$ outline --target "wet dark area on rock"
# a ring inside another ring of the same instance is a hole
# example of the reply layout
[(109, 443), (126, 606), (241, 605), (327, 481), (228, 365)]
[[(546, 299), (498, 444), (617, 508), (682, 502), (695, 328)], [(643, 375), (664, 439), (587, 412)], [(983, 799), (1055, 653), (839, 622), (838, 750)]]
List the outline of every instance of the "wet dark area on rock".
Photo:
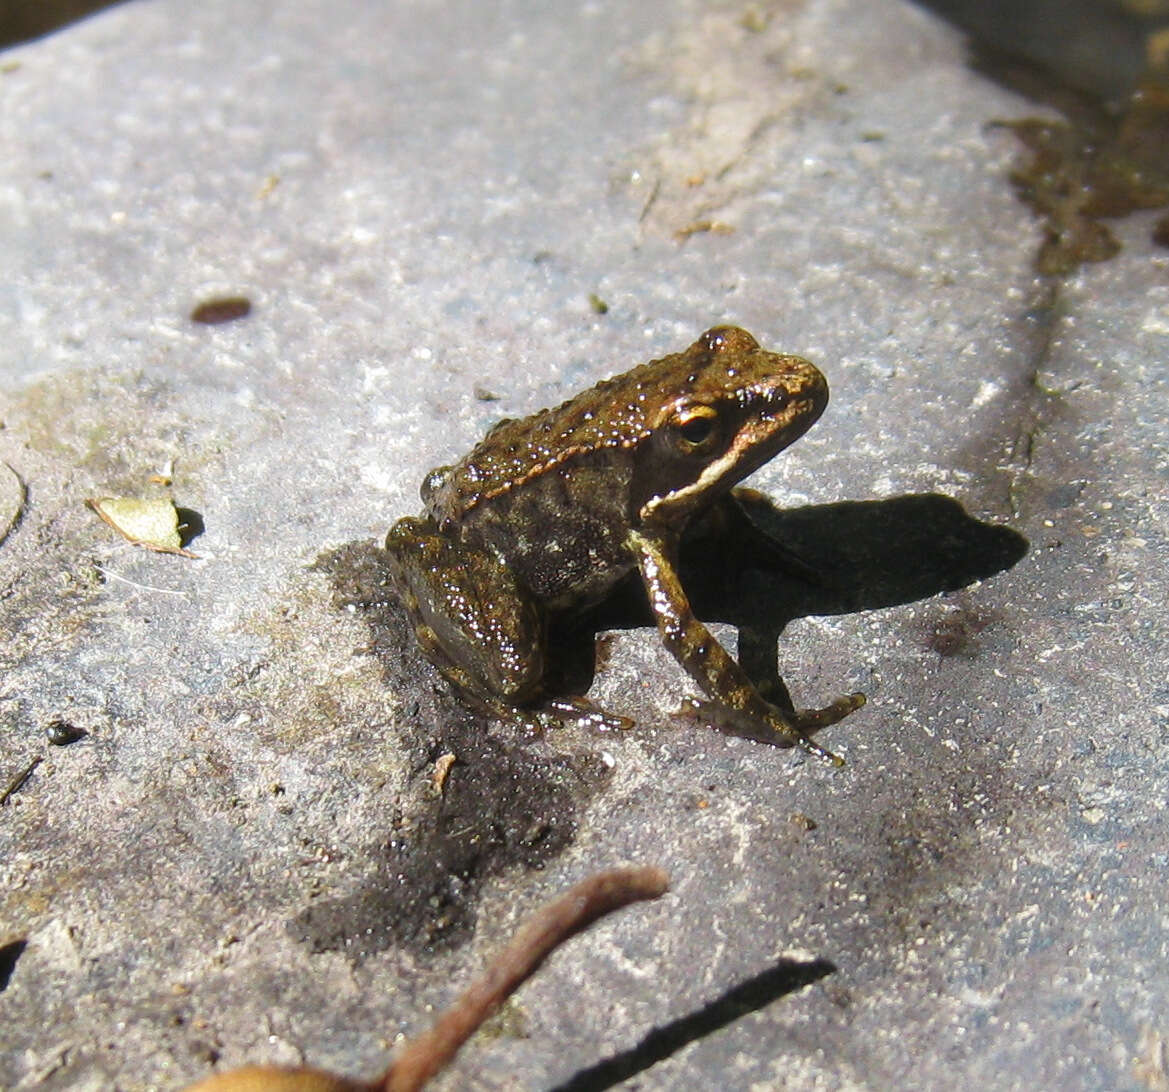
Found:
[[(1122, 246), (1104, 220), (1124, 217), (1137, 211), (1165, 208), (1169, 203), (1169, 147), (1162, 138), (1169, 119), (1169, 84), (1158, 80), (1147, 83), (1119, 116), (1103, 110), (1076, 110), (1077, 118), (1065, 121), (1031, 118), (997, 124), (1012, 131), (1031, 155), (1010, 173), (1017, 195), (1043, 219), (1045, 237), (1036, 258), (1036, 269), (1043, 274), (1068, 274), (1086, 262), (1102, 262), (1118, 254)], [(1161, 218), (1152, 230), (1153, 239), (1160, 244), (1169, 237), (1169, 218)]]
[(489, 737), (487, 723), (469, 714), (458, 722), (456, 714), (429, 743), (432, 755), (457, 755), (440, 791), (422, 770), (387, 835), (379, 857), (356, 891), (311, 905), (297, 920), (292, 932), (315, 951), (341, 951), (358, 961), (396, 944), (420, 954), (432, 954), (456, 947), (470, 938), (475, 925), (479, 895), (484, 883), (510, 869), (538, 870), (573, 843), (581, 803), (605, 779), (602, 763), (540, 758), (518, 746)]
[(370, 628), (370, 649), (383, 664), (388, 686), (416, 697), (413, 709), (404, 717), (403, 743), (410, 749), (414, 773), (409, 788), (388, 820), (380, 850), (354, 891), (314, 903), (289, 927), (294, 935), (316, 951), (340, 950), (357, 961), (395, 944), (419, 954), (431, 954), (460, 945), (473, 934), (480, 891), (486, 881), (510, 869), (538, 870), (574, 842), (580, 809), (607, 779), (607, 769), (597, 755), (548, 755), (528, 734), (504, 726), (496, 729), (484, 717), (462, 708), (427, 664), (388, 582), (381, 549), (370, 543), (353, 543), (319, 557), (313, 568), (331, 576), (337, 608), (358, 610)]
[(951, 928), (977, 930), (981, 927), (980, 908), (967, 903), (958, 892), (989, 869), (998, 866), (1009, 849), (989, 843), (983, 833), (987, 827), (1011, 829), (1021, 841), (1066, 810), (1067, 798), (1041, 779), (1017, 783), (1004, 776), (1004, 763), (1013, 741), (1007, 735), (989, 736), (977, 754), (969, 751), (967, 763), (947, 765), (940, 755), (931, 771), (915, 771), (899, 780), (895, 794), (874, 793), (873, 805), (884, 849), (874, 868), (854, 873), (853, 894), (862, 894), (907, 946), (934, 932)]
[[(1083, 263), (1109, 260), (1121, 250), (1120, 242), (1105, 221), (1169, 205), (1169, 58), (1165, 45), (1169, 21), (1165, 12), (1130, 3), (1108, 4), (1090, 0), (1029, 0), (1025, 3), (968, 4), (955, 0), (929, 0), (925, 3), (971, 34), (973, 67), (1007, 88), (1060, 113), (1062, 118), (1036, 117), (993, 123), (1011, 130), (1026, 149), (1009, 177), (1019, 196), (1043, 221), (1044, 239), (1036, 258), (1037, 271), (1051, 276), (1071, 273)], [(1164, 217), (1151, 230), (1158, 245), (1169, 245), (1169, 217)]]
[(932, 620), (924, 636), (925, 644), (943, 658), (954, 657), (974, 658), (980, 651), (980, 636), (986, 629), (1004, 620), (1000, 611), (978, 611), (967, 603), (947, 607), (941, 617)]

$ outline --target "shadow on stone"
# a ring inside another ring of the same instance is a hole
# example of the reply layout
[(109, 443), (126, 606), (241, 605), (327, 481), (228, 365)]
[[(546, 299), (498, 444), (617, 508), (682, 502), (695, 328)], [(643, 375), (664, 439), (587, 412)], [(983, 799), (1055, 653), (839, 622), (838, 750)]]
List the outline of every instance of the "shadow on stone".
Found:
[(23, 939), (18, 939), (0, 946), (0, 992), (4, 991), (7, 987), (15, 970), (17, 964), (27, 945), (27, 941)]
[[(739, 657), (745, 669), (765, 694), (784, 705), (787, 693), (778, 675), (777, 650), (781, 634), (791, 620), (809, 616), (831, 616), (900, 605), (961, 588), (1014, 566), (1028, 551), (1028, 540), (1010, 528), (974, 519), (952, 498), (934, 494), (910, 495), (879, 501), (848, 502), (783, 510), (759, 493), (744, 491), (740, 498), (752, 532), (723, 534), (720, 528), (698, 524), (683, 542), (679, 566), (682, 581), (696, 614), (705, 621), (725, 622), (739, 628)], [(598, 630), (654, 625), (639, 583), (630, 579), (577, 625), (579, 643)], [(587, 652), (578, 644), (573, 649), (573, 687), (588, 687)], [(758, 532), (780, 544), (773, 558), (763, 556)]]
[[(1164, 25), (1164, 8), (1154, 5), (1100, 3), (1096, 0), (984, 0), (976, 4), (965, 0), (916, 0), (920, 4), (961, 28), (984, 54), (989, 50), (1039, 66), (1071, 87), (1080, 88), (1105, 100), (1120, 100), (1129, 94), (1146, 64), (1146, 41)], [(1002, 70), (1002, 61), (992, 67)]]
[(581, 1071), (556, 1088), (554, 1092), (603, 1092), (645, 1071), (689, 1045), (754, 1012), (761, 1010), (775, 1001), (835, 972), (836, 968), (830, 961), (820, 959), (804, 962), (782, 959), (776, 965), (736, 986), (700, 1009), (652, 1031), (635, 1047)]
[(879, 501), (848, 502), (786, 510), (776, 508), (762, 496), (750, 494), (744, 506), (752, 522), (817, 573), (815, 580), (798, 579), (781, 567), (770, 567), (753, 556), (736, 556), (736, 541), (712, 544), (698, 538), (683, 554), (683, 578), (693, 584), (692, 596), (714, 615), (733, 613), (749, 622), (779, 612), (786, 620), (809, 615), (834, 615), (899, 605), (957, 589), (1010, 568), (1027, 553), (1028, 540), (1010, 528), (974, 519), (952, 498), (935, 494), (910, 495)]
[[(289, 926), (293, 935), (316, 951), (342, 951), (357, 960), (396, 944), (424, 955), (459, 945), (473, 932), (480, 890), (485, 882), (513, 867), (539, 869), (574, 842), (580, 809), (603, 786), (609, 773), (597, 755), (551, 755), (511, 729), (497, 731), (481, 716), (466, 709), (434, 678), (391, 587), (383, 549), (362, 541), (322, 554), (313, 567), (330, 575), (337, 609), (358, 612), (369, 626), (370, 643), (390, 690), (417, 698), (402, 722), (402, 743), (415, 771), (387, 825), (382, 846), (356, 890), (314, 903)], [(686, 538), (681, 557), (682, 580), (700, 617), (738, 625), (742, 664), (767, 696), (791, 705), (777, 667), (777, 640), (788, 622), (802, 616), (840, 614), (900, 604), (964, 586), (1010, 567), (1026, 553), (1027, 541), (1012, 530), (973, 519), (951, 498), (932, 494), (780, 511), (760, 495), (745, 494), (733, 528), (702, 523)], [(554, 620), (549, 645), (550, 693), (584, 693), (595, 671), (597, 630), (654, 625), (636, 577), (583, 617)], [(944, 634), (945, 650), (976, 650), (974, 619), (962, 633)]]
[(40, 37), (107, 7), (113, 6), (123, 0), (39, 0), (35, 3), (17, 3), (7, 4), (0, 8), (0, 48)]
[(181, 544), (184, 548), (188, 546), (190, 542), (204, 533), (205, 526), (202, 514), (190, 508), (177, 507), (176, 511), (178, 519), (181, 538)]

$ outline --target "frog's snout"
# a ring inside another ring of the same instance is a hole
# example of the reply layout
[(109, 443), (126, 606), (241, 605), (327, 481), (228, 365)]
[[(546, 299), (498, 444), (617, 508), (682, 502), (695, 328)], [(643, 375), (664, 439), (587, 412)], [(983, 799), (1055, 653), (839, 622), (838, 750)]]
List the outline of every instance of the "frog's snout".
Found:
[(772, 358), (766, 381), (763, 385), (765, 396), (770, 404), (771, 413), (776, 414), (798, 407), (797, 412), (801, 415), (807, 414), (810, 418), (809, 425), (821, 413), (828, 400), (828, 384), (823, 374), (813, 363), (800, 357), (769, 354)]

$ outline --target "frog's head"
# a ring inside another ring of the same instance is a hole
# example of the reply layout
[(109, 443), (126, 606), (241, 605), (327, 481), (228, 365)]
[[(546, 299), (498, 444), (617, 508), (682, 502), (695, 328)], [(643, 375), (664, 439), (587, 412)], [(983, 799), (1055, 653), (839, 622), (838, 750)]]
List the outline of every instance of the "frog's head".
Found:
[(658, 362), (667, 369), (658, 387), (663, 396), (649, 424), (649, 437), (639, 452), (632, 496), (635, 522), (679, 525), (799, 438), (820, 416), (828, 400), (827, 382), (816, 367), (802, 358), (764, 351), (750, 334), (737, 327), (723, 326), (709, 329), (685, 352)]

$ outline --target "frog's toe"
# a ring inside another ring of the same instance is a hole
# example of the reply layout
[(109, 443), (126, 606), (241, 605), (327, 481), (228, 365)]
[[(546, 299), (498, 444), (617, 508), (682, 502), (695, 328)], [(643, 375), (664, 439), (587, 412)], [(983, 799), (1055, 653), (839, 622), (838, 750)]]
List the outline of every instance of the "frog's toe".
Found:
[(514, 725), (534, 736), (540, 736), (546, 731), (562, 728), (568, 721), (601, 731), (628, 730), (635, 725), (632, 719), (605, 711), (585, 697), (570, 697), (549, 699), (537, 705), (525, 705), (513, 704), (496, 696), (481, 699), (479, 703), (488, 712), (503, 722)]
[(827, 706), (820, 709), (802, 710), (788, 715), (796, 735), (795, 744), (807, 753), (826, 760), (839, 768), (845, 764), (844, 759), (816, 743), (812, 737), (814, 733), (841, 720), (864, 705), (866, 701), (865, 695), (858, 692), (839, 697)]
[(818, 709), (799, 710), (789, 716), (795, 731), (802, 736), (810, 736), (821, 729), (837, 723), (866, 704), (866, 696), (858, 692), (841, 696), (825, 707)]
[(545, 709), (562, 723), (568, 720), (580, 723), (584, 723), (587, 727), (602, 731), (628, 730), (636, 724), (631, 718), (607, 712), (585, 697), (576, 696), (552, 699), (546, 703)]
[(785, 747), (794, 746), (797, 741), (795, 734), (783, 729), (777, 718), (772, 721), (742, 710), (736, 709), (718, 700), (686, 697), (674, 715), (681, 720), (695, 722), (724, 734)]
[(700, 720), (708, 726), (726, 734), (734, 735), (786, 748), (795, 747), (838, 766), (844, 765), (843, 759), (813, 741), (813, 735), (822, 729), (836, 723), (863, 705), (866, 699), (863, 694), (855, 693), (837, 699), (824, 708), (786, 712), (773, 707), (767, 715), (761, 717), (744, 710), (736, 709), (717, 701), (688, 698), (678, 715)]

